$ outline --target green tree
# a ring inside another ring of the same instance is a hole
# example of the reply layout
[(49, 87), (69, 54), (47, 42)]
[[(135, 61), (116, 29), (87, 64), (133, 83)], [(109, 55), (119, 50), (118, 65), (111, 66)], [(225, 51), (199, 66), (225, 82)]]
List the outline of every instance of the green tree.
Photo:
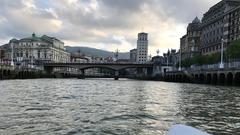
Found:
[(216, 54), (208, 55), (200, 55), (200, 54), (195, 56), (191, 58), (186, 59), (182, 61), (182, 66), (185, 67), (190, 67), (192, 65), (197, 65), (199, 66), (207, 64), (214, 64), (219, 62), (220, 60), (220, 53), (214, 53)]
[(232, 43), (230, 45), (227, 50), (227, 57), (231, 59), (239, 59), (240, 57), (240, 40), (237, 40)]

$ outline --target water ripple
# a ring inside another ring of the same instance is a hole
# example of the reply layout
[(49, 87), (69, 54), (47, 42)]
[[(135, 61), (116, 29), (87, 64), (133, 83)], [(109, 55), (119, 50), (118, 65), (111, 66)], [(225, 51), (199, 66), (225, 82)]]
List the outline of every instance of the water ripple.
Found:
[(123, 80), (115, 81), (111, 79), (105, 79), (101, 80), (95, 79), (84, 80), (72, 79), (37, 79), (35, 80), (16, 80), (0, 81), (0, 134), (16, 134), (21, 135), (30, 134), (56, 134), (69, 135), (78, 134), (85, 135), (103, 134), (130, 135), (134, 134), (141, 135), (157, 134), (162, 135), (166, 132), (171, 125), (177, 123), (185, 124), (199, 128), (213, 134), (238, 134), (240, 126), (240, 89), (233, 87), (217, 87), (205, 85), (187, 84), (180, 84), (160, 82), (145, 81)]

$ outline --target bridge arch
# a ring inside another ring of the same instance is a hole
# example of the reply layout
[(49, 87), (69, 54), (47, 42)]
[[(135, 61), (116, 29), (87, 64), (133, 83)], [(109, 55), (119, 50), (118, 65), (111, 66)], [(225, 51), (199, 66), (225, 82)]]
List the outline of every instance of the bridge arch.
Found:
[(234, 83), (236, 86), (240, 86), (240, 72), (238, 72), (235, 74)]
[(3, 76), (6, 77), (7, 75), (7, 70), (3, 70)]
[(184, 83), (188, 82), (187, 79), (187, 77), (184, 73), (182, 76), (182, 82)]
[(207, 75), (206, 80), (206, 84), (211, 84), (212, 79), (212, 75), (210, 73), (208, 74)]
[(8, 70), (7, 72), (8, 78), (11, 74), (11, 70)]
[(220, 73), (219, 78), (219, 85), (225, 85), (225, 74), (224, 73)]
[(173, 74), (172, 79), (173, 77), (172, 81), (175, 82), (176, 82), (176, 74)]
[(169, 81), (173, 82), (173, 78), (174, 79), (172, 74), (171, 73)]
[(182, 75), (180, 74), (178, 74), (176, 78), (177, 80), (177, 82), (182, 82)]
[(3, 76), (3, 69), (0, 69), (0, 75)]
[(195, 73), (194, 78), (198, 83), (199, 81), (199, 76), (200, 75), (196, 74)]
[(3, 71), (4, 70), (0, 69), (0, 80), (3, 79)]
[(199, 79), (200, 83), (203, 83), (201, 84), (205, 83), (205, 76), (202, 72), (199, 76)]
[[(115, 71), (118, 70), (109, 66), (84, 66), (80, 68), (77, 69), (81, 70), (94, 69), (94, 68), (103, 69), (107, 69)], [(72, 68), (76, 68), (78, 67), (74, 67)]]
[[(77, 68), (81, 71), (81, 76), (80, 74), (79, 78), (92, 77), (111, 77), (116, 79), (117, 80), (120, 75), (119, 72), (119, 70), (117, 70), (114, 68), (112, 68), (108, 66), (85, 66), (81, 68)], [(89, 73), (91, 74), (86, 74), (86, 70), (88, 70), (89, 69), (97, 69), (101, 72), (99, 73), (103, 73), (100, 76), (94, 73), (97, 73), (95, 72), (91, 73), (93, 74)], [(107, 69), (109, 71), (105, 72), (107, 71), (103, 69)]]
[(23, 77), (23, 71), (19, 71), (21, 72), (18, 72), (17, 79), (22, 79)]
[(227, 85), (233, 85), (234, 77), (232, 72), (229, 72), (227, 75)]
[(217, 85), (218, 81), (218, 74), (216, 73), (214, 73), (212, 77), (212, 84)]

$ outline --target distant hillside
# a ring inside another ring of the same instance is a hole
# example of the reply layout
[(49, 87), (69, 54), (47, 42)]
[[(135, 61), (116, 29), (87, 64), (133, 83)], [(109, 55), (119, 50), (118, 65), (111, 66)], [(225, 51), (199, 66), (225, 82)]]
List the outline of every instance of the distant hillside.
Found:
[[(85, 54), (88, 55), (102, 57), (107, 57), (112, 56), (112, 57), (114, 56), (114, 52), (111, 52), (99, 49), (87, 47), (82, 47), (76, 46), (72, 47), (70, 46), (66, 46), (67, 51), (71, 53), (78, 52), (80, 49), (80, 52)], [(120, 51), (119, 55), (119, 59), (128, 59), (130, 58), (130, 54), (127, 52), (125, 52), (121, 53)]]

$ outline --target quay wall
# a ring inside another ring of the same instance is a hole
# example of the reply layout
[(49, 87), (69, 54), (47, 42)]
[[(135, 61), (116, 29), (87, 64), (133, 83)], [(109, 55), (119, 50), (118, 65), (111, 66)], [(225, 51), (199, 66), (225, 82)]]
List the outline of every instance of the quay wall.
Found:
[(189, 71), (173, 72), (167, 72), (163, 78), (164, 81), (170, 82), (189, 83), (208, 84), (216, 85), (235, 86), (240, 86), (240, 70), (238, 69), (234, 69), (230, 70), (213, 70), (203, 71), (205, 70), (199, 71)]

